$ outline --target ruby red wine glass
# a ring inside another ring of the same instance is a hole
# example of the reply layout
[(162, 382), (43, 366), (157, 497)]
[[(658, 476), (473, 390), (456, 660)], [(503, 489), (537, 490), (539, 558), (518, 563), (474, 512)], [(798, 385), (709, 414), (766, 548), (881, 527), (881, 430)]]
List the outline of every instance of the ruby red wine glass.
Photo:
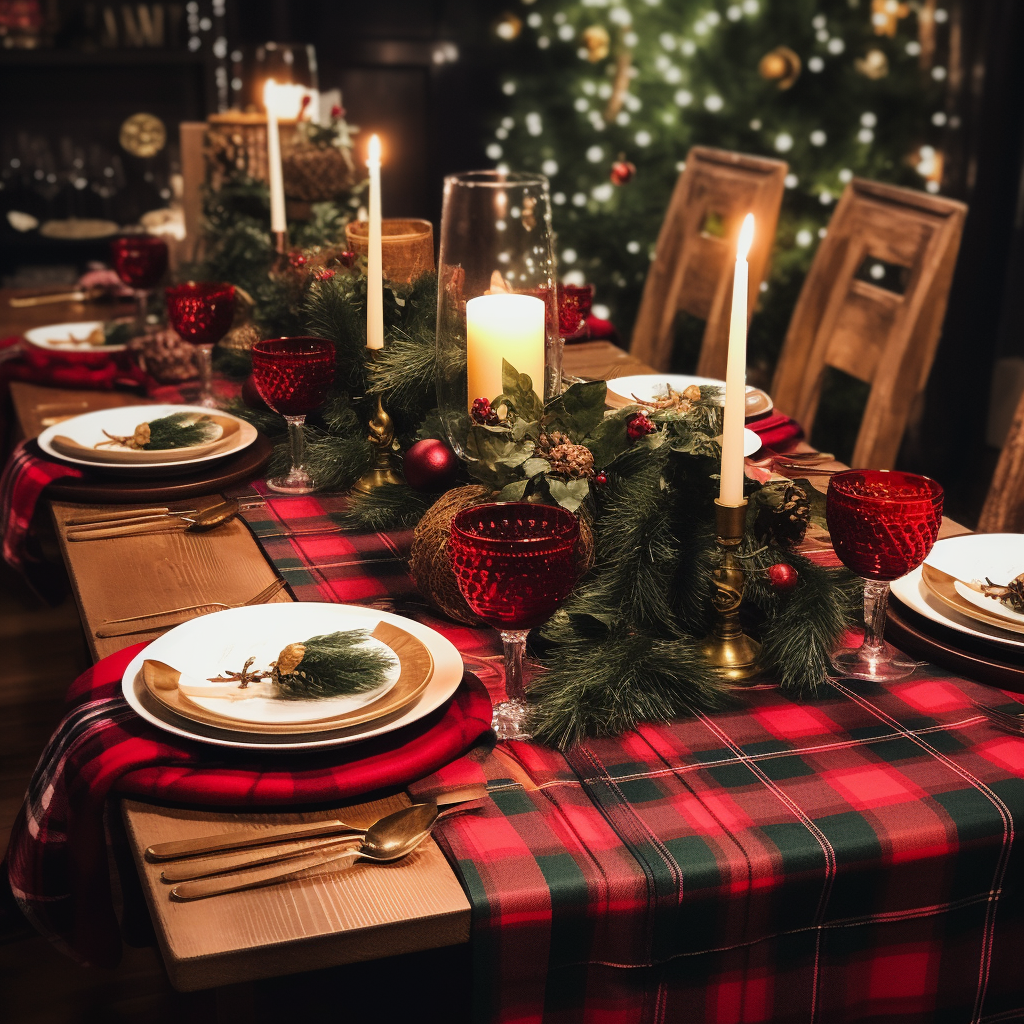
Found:
[(120, 236), (111, 241), (111, 252), (114, 269), (122, 281), (134, 289), (137, 305), (140, 330), (145, 331), (150, 291), (160, 282), (168, 267), (168, 247), (164, 240), (152, 235), (140, 233)]
[(905, 575), (922, 564), (934, 544), (942, 519), (943, 491), (940, 485), (927, 477), (895, 471), (853, 470), (832, 475), (827, 493), (826, 516), (833, 546), (842, 563), (865, 580), (864, 597), (865, 634), (861, 647), (838, 650), (832, 657), (834, 668), (844, 676), (881, 681), (903, 679), (919, 666), (882, 640), (890, 582)]
[(235, 287), (229, 283), (189, 282), (165, 290), (169, 322), (180, 337), (196, 346), (197, 361), (202, 383), (202, 389), (198, 404), (208, 407), (217, 407), (212, 390), (212, 354), (214, 346), (230, 329), (235, 314)]
[(452, 521), (449, 552), (457, 583), (470, 608), (501, 633), (505, 657), (506, 700), (496, 705), (491, 724), (500, 739), (529, 739), (523, 662), (528, 631), (546, 622), (570, 593), (578, 573), (576, 551), (580, 528), (575, 515), (562, 508), (530, 503), (499, 502), (476, 506), (459, 512)]
[(305, 494), (315, 490), (315, 484), (304, 464), (304, 423), (306, 414), (324, 402), (334, 378), (336, 357), (334, 345), (329, 341), (308, 336), (262, 340), (254, 343), (251, 350), (254, 384), (261, 398), (273, 410), (283, 415), (287, 421), (291, 455), (291, 468), (285, 476), (268, 479), (267, 486), (274, 491), (290, 494)]

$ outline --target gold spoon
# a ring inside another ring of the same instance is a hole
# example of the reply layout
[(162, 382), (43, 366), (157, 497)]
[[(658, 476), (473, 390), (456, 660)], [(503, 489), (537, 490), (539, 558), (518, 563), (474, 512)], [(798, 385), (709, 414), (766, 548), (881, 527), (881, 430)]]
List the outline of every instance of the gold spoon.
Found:
[[(415, 804), (381, 818), (368, 829), (359, 847), (337, 852), (337, 843), (294, 857), (287, 855), (290, 863), (282, 869), (276, 862), (268, 864), (266, 856), (254, 862), (259, 866), (232, 877), (213, 877), (181, 882), (171, 889), (172, 896), (179, 900), (186, 901), (294, 880), (321, 873), (318, 869), (331, 864), (334, 871), (345, 870), (361, 858), (382, 863), (400, 859), (410, 853), (427, 838), (439, 817), (437, 804)], [(446, 813), (471, 809), (477, 805), (463, 804)]]

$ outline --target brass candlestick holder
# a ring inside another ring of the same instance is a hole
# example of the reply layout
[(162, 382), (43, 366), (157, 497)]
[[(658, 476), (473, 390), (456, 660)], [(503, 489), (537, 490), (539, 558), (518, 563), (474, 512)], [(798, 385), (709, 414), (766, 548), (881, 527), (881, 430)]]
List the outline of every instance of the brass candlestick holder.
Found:
[(736, 560), (736, 552), (743, 540), (747, 505), (746, 499), (738, 506), (724, 505), (716, 498), (716, 542), (721, 552), (721, 563), (714, 573), (714, 589), (713, 600), (718, 616), (718, 621), (712, 633), (704, 642), (703, 652), (716, 673), (727, 680), (737, 683), (747, 683), (759, 673), (760, 644), (744, 633), (739, 621), (739, 613), (744, 587), (744, 573)]
[(369, 422), (369, 430), (368, 439), (376, 452), (374, 466), (361, 476), (353, 485), (352, 490), (365, 494), (369, 494), (378, 487), (387, 484), (402, 484), (404, 480), (397, 463), (393, 447), (394, 435), (394, 425), (391, 418), (383, 407), (382, 400), (378, 395), (375, 415)]
[(288, 239), (286, 231), (274, 231), (273, 235), (275, 251), (279, 256), (284, 256), (288, 250)]

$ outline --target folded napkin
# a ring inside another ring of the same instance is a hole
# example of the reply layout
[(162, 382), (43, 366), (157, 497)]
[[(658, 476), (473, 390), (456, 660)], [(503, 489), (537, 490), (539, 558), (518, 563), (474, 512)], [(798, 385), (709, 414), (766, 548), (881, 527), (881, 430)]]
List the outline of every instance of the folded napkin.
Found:
[[(0, 389), (11, 381), (25, 381), (30, 383), (79, 389), (110, 390), (116, 387), (137, 387), (145, 383), (147, 377), (134, 362), (128, 352), (105, 353), (101, 350), (94, 353), (76, 353), (71, 358), (59, 352), (49, 352), (24, 343), (19, 336), (0, 338)], [(20, 344), (20, 355), (9, 355)]]
[(782, 413), (773, 413), (756, 420), (748, 421), (747, 427), (760, 437), (763, 445), (777, 450), (803, 438), (805, 433), (797, 421)]
[(14, 826), (6, 858), (7, 874), (14, 897), (27, 918), (56, 945), (85, 963), (111, 968), (120, 960), (120, 941), (110, 896), (103, 812), (108, 795), (125, 795), (192, 806), (271, 810), (337, 805), (377, 790), (402, 786), (431, 773), (465, 753), (490, 728), (491, 704), (480, 682), (468, 675), (451, 702), (416, 723), (352, 746), (306, 754), (237, 751), (182, 739), (155, 728), (132, 711), (121, 694), (121, 679), (126, 666), (145, 645), (133, 645), (99, 662), (75, 681), (69, 692), (64, 717), (43, 753)]
[(82, 472), (70, 464), (45, 458), (35, 439), (20, 444), (15, 448), (0, 477), (0, 520), (3, 524), (3, 559), (23, 576), (36, 592), (45, 597), (52, 591), (47, 577), (47, 566), (30, 531), (37, 503), (46, 486), (55, 480), (66, 477), (82, 477)]

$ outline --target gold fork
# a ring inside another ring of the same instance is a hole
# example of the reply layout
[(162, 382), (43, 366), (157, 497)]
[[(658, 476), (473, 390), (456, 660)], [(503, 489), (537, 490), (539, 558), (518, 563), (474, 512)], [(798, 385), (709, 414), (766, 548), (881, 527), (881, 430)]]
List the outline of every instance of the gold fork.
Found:
[[(239, 603), (229, 603), (210, 601), (187, 606), (115, 619), (104, 620), (104, 626), (135, 622), (193, 611), (216, 608), (225, 609), (252, 606), (266, 603), (285, 587), (285, 580), (278, 578), (250, 599)], [(108, 638), (125, 635), (134, 632), (147, 632), (156, 627), (148, 625), (141, 627), (118, 631), (101, 629), (96, 631), (95, 636), (102, 638)]]

